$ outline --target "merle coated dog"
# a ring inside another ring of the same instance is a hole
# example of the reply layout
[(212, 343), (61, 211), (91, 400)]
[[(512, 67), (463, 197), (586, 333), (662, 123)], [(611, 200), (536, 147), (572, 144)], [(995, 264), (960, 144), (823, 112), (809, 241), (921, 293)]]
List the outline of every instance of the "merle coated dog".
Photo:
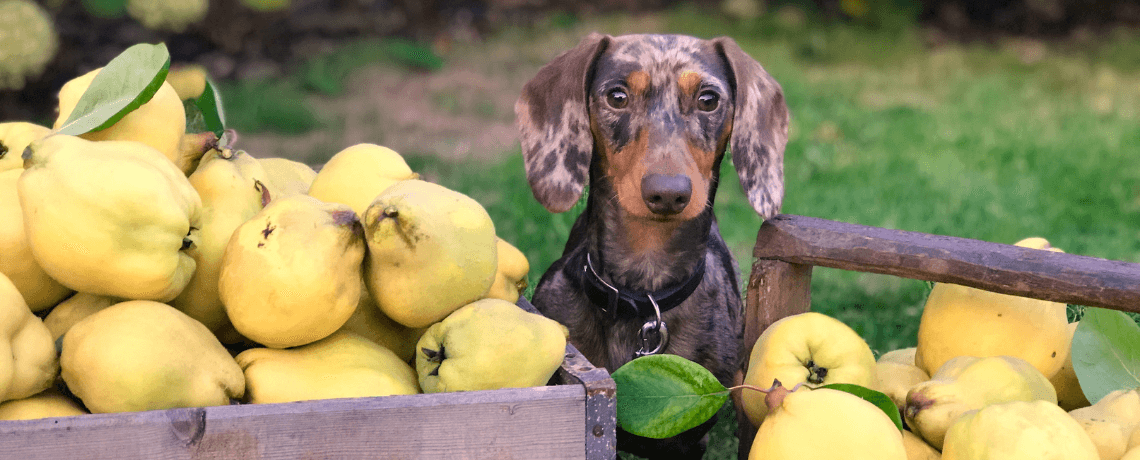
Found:
[[(515, 108), (527, 178), (536, 199), (552, 212), (566, 212), (578, 201), (589, 184), (586, 206), (573, 226), (562, 257), (549, 268), (536, 287), (532, 301), (539, 311), (569, 327), (571, 342), (595, 365), (612, 371), (636, 357), (656, 353), (676, 354), (702, 365), (729, 387), (742, 361), (743, 314), (737, 266), (718, 231), (713, 209), (722, 158), (730, 146), (732, 160), (752, 207), (764, 219), (778, 214), (783, 196), (783, 156), (787, 137), (788, 113), (779, 84), (729, 37), (707, 40), (675, 35), (640, 35), (610, 36), (593, 34), (543, 67), (524, 88)], [(711, 421), (668, 440), (650, 440), (619, 431), (619, 449), (644, 456), (664, 458), (701, 457)]]

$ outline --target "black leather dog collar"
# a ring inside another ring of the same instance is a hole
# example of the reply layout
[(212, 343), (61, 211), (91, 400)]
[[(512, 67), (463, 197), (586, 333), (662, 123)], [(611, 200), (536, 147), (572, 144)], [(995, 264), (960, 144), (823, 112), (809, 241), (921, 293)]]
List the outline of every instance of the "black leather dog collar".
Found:
[(563, 267), (564, 274), (572, 281), (582, 288), (592, 303), (601, 307), (603, 311), (611, 314), (616, 318), (630, 319), (637, 318), (656, 318), (658, 313), (654, 309), (654, 301), (661, 314), (679, 305), (691, 295), (702, 282), (705, 271), (705, 263), (703, 257), (693, 272), (684, 282), (655, 291), (645, 291), (621, 288), (612, 285), (601, 279), (592, 265), (587, 250), (583, 249), (573, 256)]

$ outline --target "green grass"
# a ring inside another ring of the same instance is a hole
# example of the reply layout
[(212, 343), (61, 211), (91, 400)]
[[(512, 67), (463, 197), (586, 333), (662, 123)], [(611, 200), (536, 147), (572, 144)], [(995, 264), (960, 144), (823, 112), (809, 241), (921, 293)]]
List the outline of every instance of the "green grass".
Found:
[[(768, 17), (752, 23), (737, 23), (683, 8), (665, 16), (663, 30), (707, 37), (730, 34), (781, 83), (793, 118), (785, 159), (786, 193), (783, 212), (859, 224), (1008, 243), (1030, 236), (1043, 236), (1066, 252), (1140, 263), (1140, 41), (1125, 31), (1093, 44), (1066, 43), (1047, 45), (1044, 55), (1026, 58), (1024, 43), (1013, 41), (996, 46), (970, 45), (925, 46), (921, 32), (913, 28), (873, 30), (845, 24), (785, 24)], [(577, 210), (553, 216), (537, 204), (526, 184), (520, 155), (515, 149), (500, 163), (450, 162), (429, 156), (409, 155), (408, 163), (427, 178), (465, 193), (482, 202), (495, 221), (498, 234), (521, 249), (531, 261), (531, 286), (560, 254)], [(812, 309), (837, 317), (860, 333), (877, 353), (914, 345), (927, 283), (893, 277), (816, 268), (812, 280)], [(750, 251), (761, 222), (743, 197), (731, 164), (725, 162), (716, 208), (721, 231), (746, 275), (750, 265)], [(598, 31), (620, 33), (622, 23), (612, 18), (560, 19), (542, 29), (506, 32), (489, 43), (527, 49), (529, 43), (557, 33)], [(714, 433), (708, 458), (735, 458), (734, 417), (727, 407)]]

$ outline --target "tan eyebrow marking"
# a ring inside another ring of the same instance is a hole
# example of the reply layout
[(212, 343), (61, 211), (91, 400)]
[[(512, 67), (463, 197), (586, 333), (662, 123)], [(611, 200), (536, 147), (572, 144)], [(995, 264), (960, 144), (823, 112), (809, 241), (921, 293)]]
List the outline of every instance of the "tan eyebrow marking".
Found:
[(698, 73), (690, 71), (682, 73), (679, 78), (678, 83), (679, 88), (683, 95), (695, 96), (703, 81), (702, 77)]
[(644, 95), (648, 89), (650, 80), (648, 72), (638, 70), (630, 73), (627, 77), (626, 82), (632, 94)]

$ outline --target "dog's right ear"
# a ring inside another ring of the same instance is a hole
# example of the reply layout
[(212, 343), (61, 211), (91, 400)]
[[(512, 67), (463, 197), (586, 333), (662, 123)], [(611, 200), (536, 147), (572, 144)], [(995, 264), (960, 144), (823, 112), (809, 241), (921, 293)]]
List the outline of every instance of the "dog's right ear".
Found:
[(540, 70), (524, 87), (515, 109), (527, 178), (535, 198), (550, 212), (563, 212), (571, 208), (581, 195), (588, 176), (593, 146), (587, 102), (588, 85), (595, 61), (610, 43), (613, 37), (594, 33), (584, 38), (578, 45), (555, 58)]

